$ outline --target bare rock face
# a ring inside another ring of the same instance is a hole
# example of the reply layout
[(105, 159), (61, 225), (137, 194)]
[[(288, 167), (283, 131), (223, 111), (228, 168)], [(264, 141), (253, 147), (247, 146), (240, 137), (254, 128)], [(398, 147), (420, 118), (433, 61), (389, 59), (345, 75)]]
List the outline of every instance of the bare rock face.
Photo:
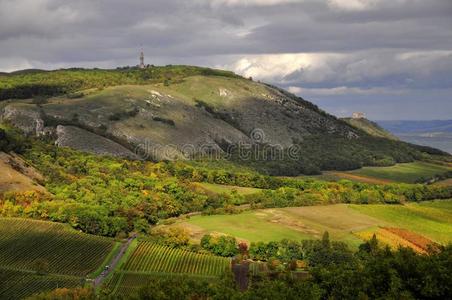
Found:
[(85, 151), (123, 157), (159, 160), (188, 159), (202, 155), (222, 155), (230, 146), (241, 145), (269, 144), (281, 148), (287, 148), (311, 135), (322, 134), (330, 134), (350, 139), (359, 138), (361, 132), (348, 124), (320, 110), (313, 104), (280, 89), (243, 79), (234, 79), (215, 76), (192, 76), (179, 83), (167, 86), (159, 85), (143, 85), (110, 87), (77, 99), (67, 99), (63, 97), (52, 98), (39, 106), (26, 101), (15, 101), (4, 108), (1, 117), (29, 134), (53, 136), (56, 127), (57, 145), (66, 146)]
[(132, 159), (138, 159), (138, 156), (123, 146), (108, 139), (77, 127), (71, 126), (66, 126), (58, 125), (56, 129), (57, 140), (55, 142), (57, 146), (64, 147), (68, 147), (82, 151), (103, 155), (108, 155)]
[(42, 118), (42, 114), (37, 106), (19, 103), (19, 104), (10, 105), (6, 106), (2, 115), (2, 119), (7, 121), (16, 127), (22, 130), (25, 134), (32, 135), (39, 135), (43, 131), (44, 127), (44, 122)]

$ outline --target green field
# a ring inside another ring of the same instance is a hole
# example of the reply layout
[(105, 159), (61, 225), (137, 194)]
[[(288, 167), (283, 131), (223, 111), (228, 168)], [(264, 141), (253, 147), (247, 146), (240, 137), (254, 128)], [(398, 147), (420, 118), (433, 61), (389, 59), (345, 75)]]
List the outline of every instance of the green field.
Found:
[(250, 195), (262, 191), (262, 189), (248, 187), (244, 187), (225, 185), (216, 184), (208, 183), (197, 183), (195, 184), (210, 192), (219, 194), (224, 193), (229, 194), (235, 191), (239, 194), (242, 195)]
[(25, 297), (37, 292), (41, 292), (59, 287), (72, 287), (82, 285), (85, 276), (96, 270), (113, 248), (114, 243), (111, 239), (84, 234), (72, 229), (66, 225), (42, 221), (8, 218), (0, 218), (0, 277), (8, 279), (0, 280), (0, 299), (13, 299)]
[(199, 232), (198, 239), (204, 234), (209, 232), (219, 232), (234, 236), (251, 242), (260, 241), (271, 241), (285, 239), (283, 238), (297, 240), (305, 238), (310, 238), (311, 234), (303, 232), (294, 227), (288, 226), (273, 221), (275, 213), (282, 213), (281, 209), (272, 209), (266, 210), (248, 211), (240, 214), (230, 215), (195, 216), (190, 218), (187, 222), (192, 230)]
[(394, 166), (386, 167), (364, 167), (364, 168), (348, 172), (347, 173), (351, 174), (364, 176), (371, 177), (379, 179), (388, 180), (398, 182), (413, 183), (422, 178), (426, 179), (435, 175), (442, 174), (452, 169), (443, 165), (439, 165), (423, 162), (414, 162), (412, 163), (408, 163), (398, 164)]
[(230, 259), (219, 257), (208, 254), (200, 254), (193, 252), (169, 247), (149, 242), (139, 242), (137, 246), (124, 262), (108, 281), (106, 287), (109, 292), (115, 295), (129, 295), (135, 292), (153, 278), (157, 277), (174, 276), (187, 276), (211, 279), (219, 276), (225, 272), (230, 266)]
[(438, 243), (444, 244), (452, 242), (452, 200), (444, 200), (419, 203), (411, 203), (403, 205), (350, 205), (344, 204), (290, 208), (266, 209), (246, 212), (241, 214), (233, 215), (196, 216), (177, 222), (173, 226), (184, 226), (191, 229), (193, 239), (198, 239), (207, 233), (214, 232), (225, 233), (250, 242), (280, 240), (285, 238), (297, 240), (313, 238), (320, 238), (324, 231), (328, 231), (333, 239), (344, 241), (354, 248), (362, 242), (354, 233), (365, 230), (378, 228), (379, 226), (403, 228), (420, 234)]

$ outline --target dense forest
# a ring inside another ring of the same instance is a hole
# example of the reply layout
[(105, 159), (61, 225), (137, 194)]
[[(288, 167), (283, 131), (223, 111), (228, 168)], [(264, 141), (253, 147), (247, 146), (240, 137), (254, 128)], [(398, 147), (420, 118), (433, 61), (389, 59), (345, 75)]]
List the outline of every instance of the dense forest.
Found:
[[(156, 224), (160, 220), (192, 212), (215, 213), (238, 213), (244, 209), (240, 206), (248, 203), (250, 209), (261, 208), (316, 205), (338, 203), (387, 203), (391, 204), (415, 201), (452, 198), (452, 187), (416, 184), (400, 184), (374, 185), (348, 181), (328, 182), (310, 179), (280, 178), (261, 174), (254, 171), (238, 171), (231, 168), (228, 162), (224, 161), (222, 167), (210, 167), (209, 162), (194, 163), (180, 162), (149, 162), (124, 160), (105, 156), (101, 157), (65, 148), (59, 148), (44, 141), (23, 137), (11, 128), (1, 131), (8, 143), (2, 146), (4, 150), (13, 149), (20, 150), (25, 159), (45, 176), (46, 180), (43, 184), (51, 194), (45, 194), (33, 192), (8, 192), (0, 197), (0, 216), (25, 217), (49, 220), (66, 223), (85, 232), (107, 236), (124, 235), (133, 231), (146, 233), (150, 225)], [(211, 194), (196, 187), (195, 182), (204, 182), (261, 188), (262, 191), (250, 197), (237, 194)]]
[[(364, 135), (358, 139), (348, 139), (337, 135), (317, 134), (306, 137), (303, 141), (299, 141), (287, 149), (276, 149), (259, 145), (254, 148), (235, 150), (228, 154), (228, 159), (267, 174), (274, 175), (296, 176), (300, 174), (315, 175), (328, 170), (351, 170), (360, 168), (364, 166), (389, 166), (399, 163), (411, 162), (418, 160), (427, 159), (432, 156), (440, 156), (449, 157), (448, 154), (436, 149), (378, 137)], [(250, 158), (245, 160), (241, 157)]]

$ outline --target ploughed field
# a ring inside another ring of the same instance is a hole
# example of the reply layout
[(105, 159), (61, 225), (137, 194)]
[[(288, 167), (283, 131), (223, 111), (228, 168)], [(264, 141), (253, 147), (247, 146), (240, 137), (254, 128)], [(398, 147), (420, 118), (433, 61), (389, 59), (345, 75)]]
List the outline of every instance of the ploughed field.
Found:
[[(204, 234), (215, 232), (231, 235), (248, 242), (273, 241), (284, 239), (300, 240), (321, 238), (324, 231), (328, 231), (332, 239), (346, 242), (352, 247), (356, 247), (375, 233), (379, 236), (392, 235), (391, 243), (387, 238), (381, 241), (393, 247), (400, 245), (409, 246), (418, 251), (419, 247), (413, 240), (422, 240), (422, 245), (426, 244), (428, 239), (431, 243), (444, 244), (452, 242), (452, 200), (437, 200), (419, 203), (408, 203), (404, 205), (360, 205), (339, 204), (335, 205), (266, 209), (250, 211), (235, 215), (225, 215), (195, 216), (183, 219), (169, 226), (183, 226), (189, 229), (193, 239), (200, 239)], [(398, 240), (394, 241), (394, 234)]]
[(111, 239), (84, 234), (72, 229), (67, 225), (42, 221), (11, 218), (0, 218), (0, 299), (20, 299), (36, 293), (54, 289), (58, 287), (74, 287), (83, 285), (86, 276), (96, 270), (102, 263), (113, 248), (114, 243)]
[(185, 276), (206, 278), (210, 278), (214, 279), (224, 273), (230, 266), (230, 259), (219, 257), (208, 254), (201, 254), (184, 250), (169, 247), (146, 241), (140, 241), (136, 247), (131, 247), (129, 254), (106, 284), (106, 288), (109, 293), (116, 295), (129, 295), (138, 292), (140, 288), (144, 286), (156, 276), (162, 277), (169, 276)]

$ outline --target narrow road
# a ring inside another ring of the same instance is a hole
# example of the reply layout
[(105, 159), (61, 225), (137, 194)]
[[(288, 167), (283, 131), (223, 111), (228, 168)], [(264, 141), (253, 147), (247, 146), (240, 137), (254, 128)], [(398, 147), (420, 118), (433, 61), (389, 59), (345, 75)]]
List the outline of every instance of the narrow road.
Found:
[(93, 284), (94, 288), (95, 288), (99, 287), (107, 276), (112, 272), (113, 272), (116, 266), (125, 253), (132, 242), (136, 237), (137, 236), (133, 236), (129, 238), (128, 238), (127, 242), (122, 245), (117, 255), (113, 257), (109, 264), (109, 269), (105, 270), (98, 276), (93, 280)]

